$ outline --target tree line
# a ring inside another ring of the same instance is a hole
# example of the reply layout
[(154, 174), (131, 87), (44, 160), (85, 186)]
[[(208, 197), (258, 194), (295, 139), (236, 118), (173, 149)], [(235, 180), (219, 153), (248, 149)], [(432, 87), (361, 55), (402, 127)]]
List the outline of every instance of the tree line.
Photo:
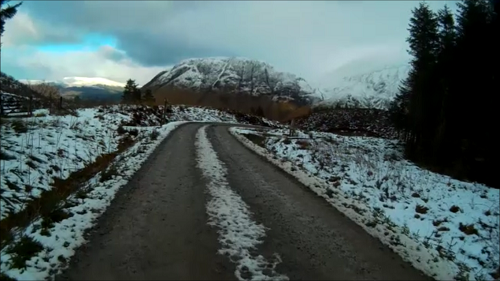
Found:
[(409, 27), (409, 53), (412, 57), (410, 74), (400, 87), (400, 91), (390, 106), (391, 119), (404, 142), (406, 156), (417, 163), (460, 178), (484, 183), (498, 188), (499, 181), (494, 169), (498, 155), (498, 143), (493, 135), (497, 126), (495, 120), (497, 105), (495, 99), (500, 92), (498, 81), (500, 57), (500, 48), (499, 1), (475, 0), (463, 0), (457, 3), (457, 13), (453, 14), (449, 8), (445, 7), (437, 12), (432, 11), (426, 3), (421, 3), (412, 12)]
[(139, 89), (138, 85), (134, 80), (130, 79), (126, 82), (123, 93), (122, 98), (122, 103), (129, 104), (138, 104), (144, 102), (150, 103), (154, 103), (155, 99), (152, 93), (151, 89), (146, 89), (143, 94), (142, 89)]

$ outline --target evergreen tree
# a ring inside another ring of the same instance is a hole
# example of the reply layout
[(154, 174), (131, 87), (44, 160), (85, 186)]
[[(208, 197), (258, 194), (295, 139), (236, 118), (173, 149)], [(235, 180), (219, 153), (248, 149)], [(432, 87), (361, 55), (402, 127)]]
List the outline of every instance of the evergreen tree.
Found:
[(450, 136), (450, 127), (454, 123), (449, 121), (451, 117), (450, 110), (453, 106), (452, 103), (453, 99), (452, 92), (454, 73), (458, 66), (455, 53), (456, 41), (457, 37), (454, 17), (447, 5), (443, 9), (438, 12), (438, 40), (436, 74), (437, 86), (437, 95), (434, 101), (437, 111), (437, 128), (434, 137), (432, 154), (436, 157), (438, 162), (451, 158), (450, 152), (452, 138)]
[(399, 133), (400, 138), (408, 142), (410, 130), (409, 121), (409, 109), (411, 93), (410, 90), (411, 87), (409, 78), (401, 84), (399, 88), (399, 92), (389, 106), (389, 116), (394, 126)]
[(133, 92), (133, 102), (137, 104), (141, 104), (142, 102), (142, 93), (140, 89), (139, 90), (137, 83)]
[(498, 85), (500, 54), (500, 27), (498, 21), (498, 4), (492, 5), (486, 0), (462, 0), (458, 5), (457, 22), (447, 6), (435, 15), (423, 2), (414, 11), (410, 21), (409, 52), (412, 56), (410, 74), (400, 87), (400, 92), (390, 106), (390, 117), (400, 135), (406, 142), (406, 153), (411, 160), (450, 172), (459, 177), (471, 179), (498, 186), (499, 181), (496, 175), (496, 156), (500, 153), (496, 138), (494, 137), (491, 122), (497, 119), (495, 93), (499, 92)]
[(124, 88), (124, 90), (122, 98), (122, 102), (128, 104), (136, 103), (137, 102), (141, 100), (140, 95), (140, 89), (139, 91), (138, 86), (133, 79), (129, 79), (126, 84)]
[(12, 6), (11, 5), (7, 5), (7, 7), (3, 7), (10, 1), (8, 0), (0, 0), (0, 37), (3, 36), (5, 25), (6, 20), (9, 19), (13, 18), (17, 12), (17, 9), (21, 6), (22, 2), (19, 3)]
[(491, 122), (497, 118), (495, 97), (494, 93), (498, 92), (498, 78), (495, 79), (495, 70), (498, 64), (498, 49), (496, 49), (499, 30), (494, 28), (496, 16), (491, 5), (485, 0), (464, 0), (458, 4), (457, 29), (457, 61), (459, 58), (462, 68), (456, 78), (456, 108), (453, 115), (462, 130), (455, 129), (455, 137), (459, 143), (463, 143), (459, 159), (456, 159), (470, 177), (493, 178), (492, 170), (489, 175), (485, 174), (493, 163), (492, 155), (499, 150), (495, 144), (496, 139), (491, 128)]
[(409, 99), (408, 108), (408, 114), (406, 121), (408, 127), (407, 153), (410, 157), (417, 156), (424, 158), (427, 156), (423, 152), (429, 145), (430, 136), (434, 133), (435, 128), (432, 124), (437, 115), (435, 105), (432, 103), (435, 98), (435, 75), (436, 56), (438, 44), (438, 22), (435, 14), (426, 3), (421, 3), (418, 7), (413, 10), (413, 16), (410, 20), (410, 25), (409, 29), (410, 35), (407, 40), (410, 46), (409, 53), (413, 58), (411, 61), (411, 70), (407, 79), (404, 83), (404, 95)]
[(151, 89), (147, 89), (146, 88), (145, 93), (143, 98), (145, 102), (155, 102), (155, 99), (152, 93)]

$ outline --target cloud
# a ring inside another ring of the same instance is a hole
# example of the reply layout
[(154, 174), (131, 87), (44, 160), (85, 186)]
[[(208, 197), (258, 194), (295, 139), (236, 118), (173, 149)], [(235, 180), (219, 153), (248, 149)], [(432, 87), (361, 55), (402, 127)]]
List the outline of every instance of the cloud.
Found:
[(16, 66), (10, 74), (19, 79), (59, 80), (65, 77), (79, 76), (82, 77), (100, 77), (109, 79), (114, 81), (123, 82), (131, 78), (135, 80), (140, 84), (145, 84), (157, 74), (165, 68), (163, 67), (146, 67), (138, 64), (123, 54), (123, 52), (115, 49), (110, 46), (104, 46), (96, 50), (90, 50), (59, 52), (50, 52), (40, 51), (30, 47), (19, 49), (14, 52), (10, 50), (3, 54), (2, 65), (3, 70), (5, 66)]
[(44, 44), (49, 43), (53, 44), (70, 43), (78, 43), (81, 37), (70, 29), (63, 26), (57, 26), (48, 24), (45, 22), (35, 20), (26, 13), (21, 11), (20, 11), (11, 19), (6, 22), (6, 31), (2, 38), (2, 47), (16, 47), (28, 45)]
[[(419, 2), (409, 1), (241, 1), (182, 1), (48, 1), (30, 1), (23, 4), (22, 10), (34, 23), (30, 25), (28, 19), (18, 19), (17, 27), (6, 26), (11, 45), (22, 45), (30, 40), (28, 34), (33, 34), (32, 29), (37, 30), (36, 34), (44, 34), (39, 41), (54, 42), (58, 40), (49, 34), (60, 34), (59, 40), (68, 42), (89, 34), (101, 34), (116, 39), (116, 58), (101, 51), (100, 55), (115, 63), (122, 60), (145, 69), (158, 69), (186, 58), (212, 56), (242, 56), (267, 61), (280, 70), (289, 71), (311, 80), (355, 60), (371, 57), (375, 59), (394, 53), (402, 61), (407, 60), (406, 51), (407, 28), (412, 9)], [(432, 2), (428, 4), (435, 10), (447, 3), (454, 8), (452, 1)], [(9, 33), (16, 29), (24, 31), (23, 36)], [(59, 30), (54, 27), (65, 27)]]

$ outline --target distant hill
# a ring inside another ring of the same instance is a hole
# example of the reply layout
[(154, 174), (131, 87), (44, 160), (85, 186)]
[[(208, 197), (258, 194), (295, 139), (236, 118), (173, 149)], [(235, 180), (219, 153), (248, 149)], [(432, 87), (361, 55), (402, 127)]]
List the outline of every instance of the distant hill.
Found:
[(343, 75), (336, 73), (331, 73), (326, 77), (320, 91), (325, 95), (325, 100), (315, 104), (316, 108), (332, 107), (353, 108), (366, 108), (387, 109), (390, 103), (399, 91), (399, 87), (401, 83), (408, 75), (410, 68), (408, 64), (402, 64), (383, 67), (379, 69), (372, 70), (368, 70), (361, 68), (358, 73)]
[(119, 101), (125, 84), (107, 79), (96, 77), (65, 77), (59, 81), (26, 80), (20, 80), (24, 83), (37, 85), (36, 84), (46, 83), (57, 87), (60, 91), (61, 96), (64, 98), (73, 98), (77, 96), (83, 100)]
[(217, 93), (240, 94), (257, 97), (262, 96), (266, 96), (275, 101), (290, 101), (296, 104), (303, 105), (309, 105), (316, 101), (317, 97), (314, 94), (314, 90), (305, 80), (290, 73), (276, 71), (272, 66), (264, 62), (245, 58), (231, 57), (215, 57), (211, 58), (196, 58), (183, 60), (170, 69), (161, 72), (142, 87), (147, 88), (157, 91), (163, 88), (173, 88), (186, 90), (199, 93)]

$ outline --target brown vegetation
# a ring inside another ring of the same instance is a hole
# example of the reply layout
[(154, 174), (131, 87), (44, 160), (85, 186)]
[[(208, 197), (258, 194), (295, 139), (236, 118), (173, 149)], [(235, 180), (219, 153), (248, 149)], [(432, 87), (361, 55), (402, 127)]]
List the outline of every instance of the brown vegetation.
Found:
[(260, 96), (254, 96), (243, 94), (212, 92), (203, 93), (185, 89), (178, 89), (170, 87), (157, 89), (153, 92), (157, 105), (162, 105), (165, 97), (170, 104), (182, 104), (194, 106), (201, 106), (224, 110), (234, 110), (246, 114), (252, 114), (256, 112), (261, 108), (263, 117), (274, 120), (281, 121), (286, 121), (309, 113), (311, 109), (307, 106), (300, 107), (290, 102), (279, 102), (273, 101), (271, 96), (262, 95)]
[[(397, 136), (396, 131), (389, 118), (389, 115), (387, 111), (375, 109), (336, 109), (333, 108), (329, 109), (315, 110), (309, 115), (305, 115), (296, 120), (296, 125), (299, 129), (321, 131), (348, 135), (356, 135), (389, 138), (394, 138)], [(300, 112), (296, 114), (300, 116)]]

